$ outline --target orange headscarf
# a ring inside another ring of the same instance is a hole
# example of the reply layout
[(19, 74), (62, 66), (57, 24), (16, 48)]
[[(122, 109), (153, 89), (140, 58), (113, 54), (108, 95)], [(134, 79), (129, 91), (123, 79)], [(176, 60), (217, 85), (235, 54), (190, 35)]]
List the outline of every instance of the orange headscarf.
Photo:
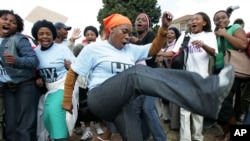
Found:
[(128, 24), (132, 25), (131, 21), (129, 20), (130, 19), (120, 14), (113, 14), (109, 16), (104, 19), (103, 18), (103, 22), (105, 30), (105, 34), (108, 35), (110, 34), (110, 29), (113, 27), (124, 24)]

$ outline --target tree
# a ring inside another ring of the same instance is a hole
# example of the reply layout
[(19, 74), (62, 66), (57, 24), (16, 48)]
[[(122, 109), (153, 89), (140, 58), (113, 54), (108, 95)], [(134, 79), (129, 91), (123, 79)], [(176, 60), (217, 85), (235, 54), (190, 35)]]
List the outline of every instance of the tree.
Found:
[[(138, 14), (143, 12), (147, 14), (151, 23), (152, 24), (150, 26), (155, 33), (158, 30), (159, 26), (158, 24), (160, 16), (161, 16), (161, 11), (160, 7), (157, 3), (157, 0), (102, 0), (103, 4), (103, 8), (99, 10), (98, 14), (97, 19), (100, 24), (100, 34), (102, 30), (103, 32), (103, 22), (102, 20), (106, 17), (114, 13), (118, 13), (128, 17), (134, 24), (136, 17)], [(133, 29), (133, 30), (135, 34), (135, 29)]]

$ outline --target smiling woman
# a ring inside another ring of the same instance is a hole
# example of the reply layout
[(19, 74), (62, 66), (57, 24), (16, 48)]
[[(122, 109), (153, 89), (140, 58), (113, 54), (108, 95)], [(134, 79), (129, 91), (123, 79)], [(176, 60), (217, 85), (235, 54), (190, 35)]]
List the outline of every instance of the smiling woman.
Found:
[(63, 87), (67, 71), (67, 67), (65, 64), (65, 60), (72, 62), (75, 58), (72, 53), (66, 45), (54, 43), (54, 39), (56, 38), (56, 29), (52, 22), (45, 20), (39, 20), (32, 26), (32, 35), (37, 41), (38, 39), (39, 45), (35, 49), (36, 54), (40, 62), (40, 64), (35, 68), (38, 72), (37, 85), (41, 87), (45, 85), (48, 91), (45, 94), (43, 120), (44, 125), (49, 134), (51, 139), (63, 141), (67, 139), (71, 130), (67, 123), (66, 116), (66, 112), (61, 108), (61, 104), (63, 97), (64, 92)]

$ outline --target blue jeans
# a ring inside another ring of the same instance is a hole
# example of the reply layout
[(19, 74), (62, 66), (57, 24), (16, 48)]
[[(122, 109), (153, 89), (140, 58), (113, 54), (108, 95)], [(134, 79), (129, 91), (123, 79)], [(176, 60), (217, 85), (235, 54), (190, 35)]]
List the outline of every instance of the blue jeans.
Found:
[[(120, 115), (129, 115), (129, 113), (125, 113), (124, 106), (125, 105), (140, 95), (147, 95), (151, 96), (160, 97), (171, 102), (175, 103), (179, 106), (198, 114), (211, 118), (216, 119), (218, 114), (219, 108), (218, 104), (219, 86), (218, 88), (219, 77), (216, 75), (210, 76), (204, 79), (200, 75), (196, 73), (188, 72), (181, 70), (168, 69), (160, 68), (151, 68), (147, 66), (143, 65), (136, 65), (110, 78), (97, 87), (92, 89), (88, 93), (88, 97), (87, 99), (88, 105), (91, 111), (100, 118), (109, 121), (116, 121), (119, 117), (121, 119), (120, 123), (116, 122), (116, 126), (120, 132), (125, 130), (129, 131), (129, 129), (119, 129), (120, 128), (128, 128), (130, 127), (125, 125), (130, 118), (121, 118)], [(117, 126), (117, 124), (123, 125), (125, 126)], [(141, 128), (136, 126), (135, 128)]]
[[(121, 133), (122, 136), (128, 140), (141, 140), (142, 137), (145, 141), (149, 133), (147, 131), (143, 132), (145, 128), (143, 127), (142, 129), (137, 127), (143, 126), (142, 125), (142, 120), (141, 118), (142, 108), (145, 96), (144, 95), (140, 95), (142, 96), (139, 96), (133, 100), (129, 102), (125, 105), (124, 106), (123, 110), (125, 114), (121, 115), (123, 114), (118, 115), (115, 121), (114, 122), (107, 122), (107, 128), (113, 133), (117, 133), (117, 132)], [(126, 118), (130, 120), (125, 120), (126, 124), (120, 124), (120, 126), (125, 126), (123, 125), (129, 126), (126, 128), (120, 128), (117, 129), (116, 126), (119, 126), (119, 123), (123, 123), (124, 119)], [(116, 123), (117, 123), (115, 127), (114, 123)], [(119, 132), (118, 129), (119, 129), (121, 130)], [(129, 129), (127, 132), (126, 129)], [(125, 129), (124, 131), (122, 130)], [(122, 122), (120, 122), (121, 120)]]
[(5, 116), (5, 125), (6, 123), (5, 130), (6, 140), (9, 141), (34, 141), (38, 139), (36, 139), (37, 119), (37, 112), (38, 106), (39, 92), (37, 87), (35, 84), (34, 80), (32, 81), (28, 81), (16, 86), (15, 90), (10, 89), (6, 87), (4, 87), (3, 92), (4, 96)]
[(140, 115), (141, 115), (141, 111), (144, 98), (144, 96), (142, 95), (135, 98), (135, 99), (130, 101), (126, 104), (123, 107), (122, 112), (119, 113), (116, 117), (114, 121), (114, 123), (116, 126), (120, 134), (125, 141), (140, 141), (143, 139), (143, 135), (141, 127), (141, 120), (142, 122)]
[(154, 141), (166, 141), (166, 135), (160, 121), (160, 119), (156, 110), (155, 105), (156, 97), (149, 96), (145, 96), (142, 109), (142, 124), (143, 128), (142, 128), (144, 136), (146, 133), (146, 135), (151, 133), (153, 137)]
[[(137, 115), (132, 117), (136, 118), (134, 119), (133, 120), (131, 116), (129, 121), (134, 120), (139, 121), (135, 124), (140, 124), (141, 126), (140, 117), (142, 107), (143, 99), (144, 101), (144, 96), (140, 96), (138, 97), (134, 100), (125, 105), (124, 106), (126, 110), (130, 110), (128, 111), (134, 114), (132, 115)], [(110, 132), (114, 133), (118, 133), (118, 131), (116, 127), (113, 122), (111, 122), (107, 121), (106, 124), (107, 122), (107, 127)], [(139, 136), (141, 136), (140, 134)]]
[(106, 121), (107, 129), (112, 133), (118, 133), (117, 129), (113, 122)]

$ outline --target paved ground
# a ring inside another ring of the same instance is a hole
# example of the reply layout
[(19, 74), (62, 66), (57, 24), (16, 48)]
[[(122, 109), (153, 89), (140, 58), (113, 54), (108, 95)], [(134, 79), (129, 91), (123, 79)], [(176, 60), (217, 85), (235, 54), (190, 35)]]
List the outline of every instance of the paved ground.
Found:
[[(215, 126), (209, 129), (205, 129), (204, 132), (204, 141), (213, 141), (213, 137), (216, 135), (221, 135), (222, 133), (222, 131), (220, 127), (219, 126)], [(178, 131), (174, 131), (169, 129), (169, 125), (167, 124), (163, 124), (163, 126), (168, 138), (168, 141), (179, 141), (179, 133)], [(80, 138), (81, 136), (73, 134), (75, 135), (71, 136), (70, 141), (80, 141)], [(119, 135), (114, 135), (116, 136), (113, 136), (111, 141), (122, 141)], [(95, 136), (92, 140), (89, 141), (99, 141), (95, 139), (96, 135)], [(148, 141), (153, 141), (153, 139), (149, 139)], [(104, 127), (103, 127), (104, 129), (106, 128)]]

